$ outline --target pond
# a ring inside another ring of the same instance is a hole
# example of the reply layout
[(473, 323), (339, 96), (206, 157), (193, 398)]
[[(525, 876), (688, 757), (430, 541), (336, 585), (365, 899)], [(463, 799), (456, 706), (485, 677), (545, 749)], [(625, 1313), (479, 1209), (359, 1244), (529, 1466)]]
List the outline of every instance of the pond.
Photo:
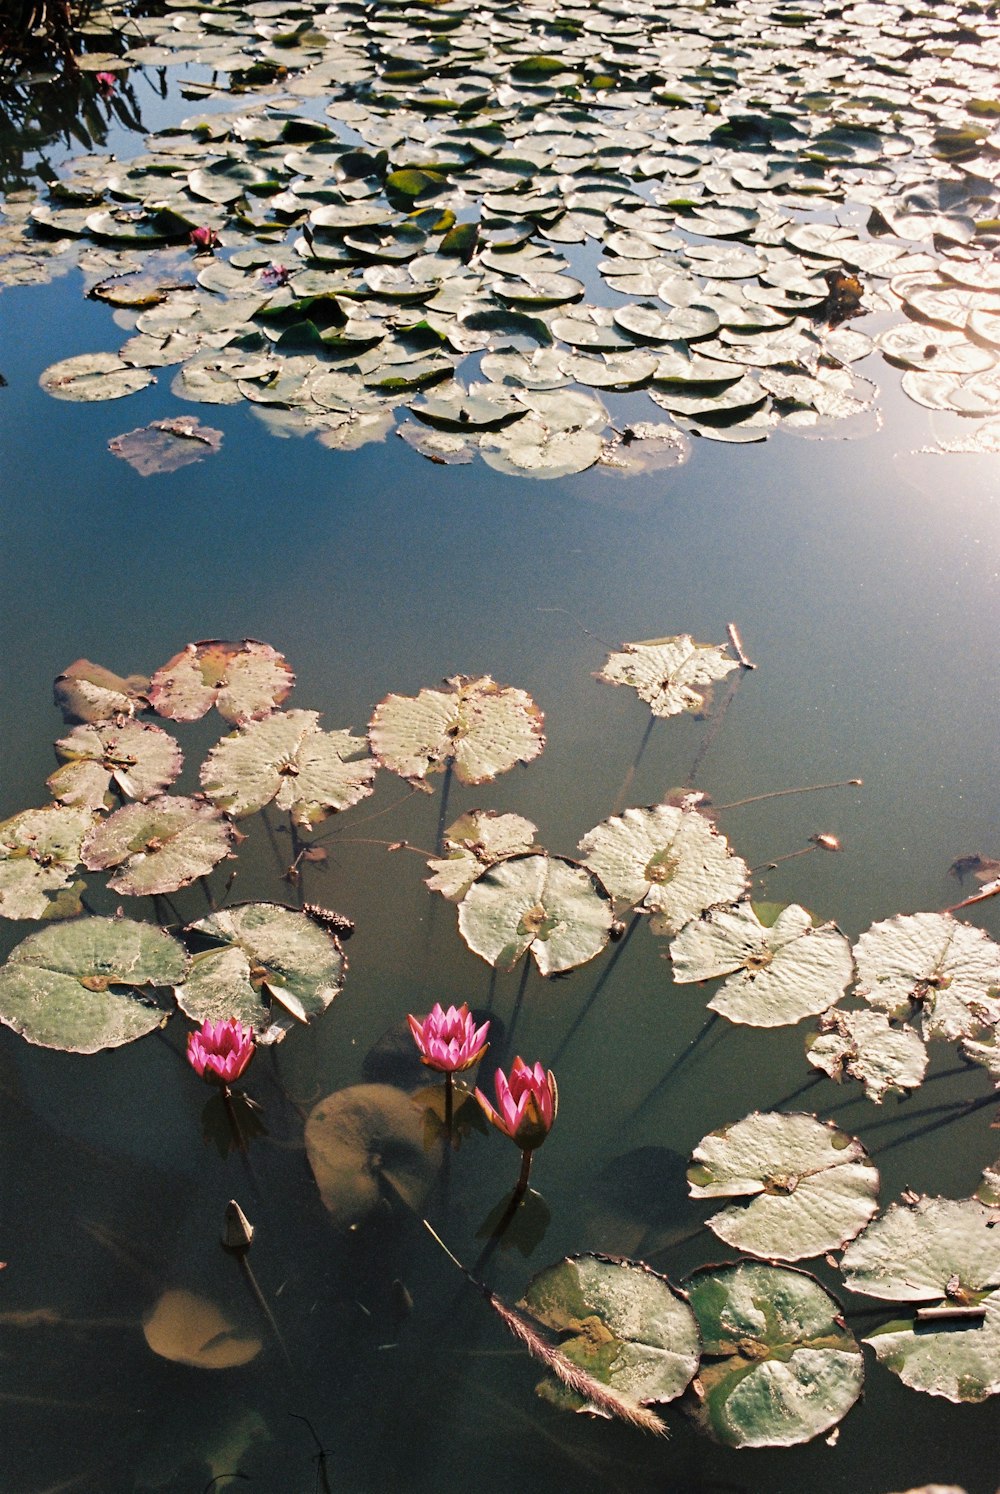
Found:
[[(52, 58), (4, 78), (2, 257), (5, 495), (0, 892), (1, 1269), (5, 1486), (16, 1492), (463, 1490), (515, 1475), (520, 1489), (891, 1492), (937, 1483), (994, 1494), (1000, 1384), (1000, 1184), (995, 1119), (1000, 1001), (995, 677), (1000, 425), (1000, 21), (990, 5), (337, 4), (259, 3), (92, 11), (75, 39), (79, 69)], [(422, 1064), (407, 1022), (440, 1002), (490, 1020), (489, 1051), (457, 1075), (449, 1141), (443, 1071)], [(538, 1069), (528, 1192), (514, 1193), (522, 1155), (472, 1098), (519, 1056)], [(253, 1022), (254, 1061), (223, 1090), (188, 1062), (188, 1038), (205, 1019)]]

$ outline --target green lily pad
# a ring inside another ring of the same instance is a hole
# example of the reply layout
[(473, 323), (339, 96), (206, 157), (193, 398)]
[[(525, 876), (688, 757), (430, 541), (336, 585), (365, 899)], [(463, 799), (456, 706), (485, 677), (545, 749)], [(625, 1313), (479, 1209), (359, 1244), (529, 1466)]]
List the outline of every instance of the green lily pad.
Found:
[(521, 762), (528, 763), (541, 752), (545, 742), (542, 714), (529, 695), (516, 687), (500, 687), (488, 676), (475, 677), (455, 676), (445, 682), (450, 688), (446, 691), (423, 688), (415, 698), (391, 694), (376, 707), (368, 730), (372, 754), (381, 765), (422, 787), (429, 772), (440, 772), (453, 763), (455, 775), (463, 783), (480, 785)]
[(864, 1373), (861, 1349), (843, 1322), (839, 1305), (810, 1274), (793, 1269), (745, 1261), (736, 1265), (702, 1268), (684, 1283), (701, 1332), (704, 1347), (696, 1394), (684, 1402), (699, 1427), (714, 1439), (730, 1447), (774, 1447), (801, 1444), (839, 1424), (861, 1394)]
[(200, 776), (203, 790), (212, 803), (236, 819), (256, 812), (273, 800), (281, 810), (287, 810), (296, 824), (306, 829), (372, 793), (376, 766), (367, 755), (367, 742), (344, 731), (322, 732), (319, 727), (319, 712), (296, 710), (288, 712), (275, 712), (261, 720), (249, 721), (215, 745), (202, 765)]
[(704, 815), (662, 804), (648, 808), (629, 808), (586, 833), (578, 847), (583, 863), (596, 873), (619, 906), (653, 914), (650, 926), (654, 934), (673, 934), (714, 904), (736, 902), (745, 892), (750, 878), (746, 863), (732, 853), (726, 839)]
[(42, 919), (72, 916), (80, 911), (79, 891), (82, 884), (71, 889), (73, 874), (80, 865), (83, 840), (95, 823), (95, 816), (89, 807), (51, 805), (42, 808), (25, 810), (0, 824), (0, 916), (15, 919)]
[(249, 903), (215, 913), (189, 927), (188, 935), (195, 949), (188, 977), (176, 993), (179, 1006), (197, 1022), (234, 1017), (253, 1028), (264, 1045), (281, 1039), (294, 1024), (315, 1021), (342, 990), (347, 961), (337, 938), (307, 913), (290, 909), (276, 903)]
[(171, 893), (202, 876), (207, 876), (221, 860), (232, 855), (236, 832), (229, 820), (218, 810), (198, 799), (163, 796), (145, 802), (127, 805), (96, 825), (86, 836), (80, 856), (88, 870), (121, 869), (107, 882), (110, 888), (131, 896)]
[(916, 913), (876, 923), (860, 937), (854, 951), (858, 972), (857, 991), (870, 1005), (898, 1019), (919, 1018), (923, 1036), (928, 1039), (977, 1038), (1000, 1024), (1000, 948), (983, 930), (940, 913)]
[(154, 376), (146, 369), (131, 366), (115, 355), (106, 352), (72, 356), (49, 366), (40, 377), (40, 386), (54, 398), (80, 402), (93, 402), (120, 398), (137, 392), (155, 381)]
[(707, 1135), (695, 1148), (688, 1176), (692, 1198), (743, 1197), (748, 1203), (728, 1208), (706, 1220), (708, 1227), (728, 1244), (751, 1255), (787, 1261), (819, 1255), (838, 1248), (858, 1234), (876, 1214), (879, 1176), (860, 1142), (810, 1114), (756, 1113)]
[[(697, 1370), (700, 1352), (699, 1332), (691, 1309), (665, 1278), (644, 1264), (587, 1254), (567, 1258), (534, 1276), (518, 1306), (560, 1336), (560, 1351), (595, 1379), (640, 1405), (667, 1404), (683, 1393)], [(577, 1410), (596, 1411), (581, 1395), (548, 1378), (538, 1388), (544, 1397)]]
[(840, 1084), (846, 1077), (863, 1083), (866, 1097), (880, 1105), (888, 1091), (909, 1093), (922, 1083), (928, 1063), (927, 1051), (920, 1037), (909, 1026), (893, 1027), (884, 1013), (867, 1010), (855, 1011), (837, 1008), (821, 1015), (818, 1032), (806, 1037), (806, 1056), (809, 1062)]
[(653, 715), (662, 717), (701, 710), (705, 703), (705, 691), (694, 688), (723, 678), (738, 666), (736, 661), (726, 657), (724, 647), (697, 643), (687, 634), (674, 637), (625, 644), (620, 652), (612, 652), (597, 678), (611, 684), (631, 686), (649, 706)]
[(489, 867), (472, 885), (459, 905), (459, 931), (471, 949), (502, 973), (510, 971), (529, 948), (543, 976), (571, 969), (597, 956), (609, 941), (613, 918), (611, 898), (588, 869), (562, 858), (537, 853), (506, 858)]
[(708, 1006), (733, 1022), (762, 1028), (792, 1024), (836, 1004), (854, 975), (849, 940), (831, 923), (815, 926), (809, 913), (796, 904), (783, 908), (771, 926), (764, 926), (750, 903), (742, 903), (733, 909), (712, 909), (701, 918), (687, 925), (669, 947), (675, 981), (681, 984), (728, 976)]
[(49, 926), (23, 940), (0, 969), (0, 1020), (34, 1044), (80, 1053), (90, 1053), (128, 1043), (162, 1025), (168, 1013), (150, 1001), (142, 988), (170, 987), (182, 981), (189, 959), (180, 941), (154, 925), (121, 918), (89, 917)]
[(50, 791), (60, 802), (95, 810), (111, 808), (116, 800), (110, 790), (112, 783), (117, 792), (129, 799), (146, 800), (162, 792), (179, 774), (184, 759), (175, 740), (159, 727), (126, 719), (119, 725), (107, 722), (81, 725), (55, 744), (56, 752), (65, 764), (46, 780)]
[(427, 864), (433, 875), (426, 879), (426, 885), (433, 891), (439, 892), (450, 901), (460, 902), (472, 884), (484, 870), (505, 857), (535, 849), (534, 842), (537, 826), (520, 815), (489, 810), (472, 810), (461, 816), (446, 829), (444, 840), (445, 856), (428, 859)]
[(285, 659), (268, 645), (247, 639), (237, 643), (218, 640), (206, 640), (190, 644), (154, 673), (150, 681), (149, 701), (158, 714), (174, 720), (189, 721), (201, 718), (214, 704), (225, 720), (235, 724), (264, 717), (284, 702), (294, 685), (295, 677)]

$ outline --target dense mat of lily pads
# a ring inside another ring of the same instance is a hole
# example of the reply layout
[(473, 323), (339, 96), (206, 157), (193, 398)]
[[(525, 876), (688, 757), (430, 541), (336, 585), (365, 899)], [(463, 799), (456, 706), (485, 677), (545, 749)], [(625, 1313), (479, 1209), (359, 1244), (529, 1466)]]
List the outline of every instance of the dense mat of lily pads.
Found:
[[(286, 814), (293, 858), (285, 881), (318, 849), (317, 828), (370, 795), (376, 774), (389, 771), (430, 792), (429, 777), (481, 786), (544, 751), (543, 713), (523, 689), (460, 675), (410, 697), (391, 694), (374, 708), (366, 738), (321, 726), (319, 712), (285, 706), (296, 682), (288, 662), (264, 643), (192, 642), (146, 680), (79, 660), (56, 679), (56, 700), (70, 729), (55, 744), (61, 764), (47, 781), (53, 799), (0, 823), (0, 916), (37, 923), (0, 967), (0, 1020), (33, 1043), (83, 1055), (134, 1041), (185, 1017), (203, 1026), (187, 1040), (192, 1065), (220, 1085), (239, 1146), (255, 1137), (256, 1107), (229, 1087), (247, 1069), (254, 1049), (322, 1020), (345, 983), (347, 920), (303, 900), (234, 902), (223, 879), (253, 815)], [(535, 1275), (515, 1310), (487, 1292), (489, 1305), (552, 1372), (538, 1390), (557, 1405), (605, 1412), (655, 1432), (664, 1428), (655, 1408), (676, 1400), (706, 1434), (731, 1447), (795, 1445), (835, 1428), (862, 1393), (863, 1351), (827, 1288), (797, 1263), (839, 1253), (847, 1287), (888, 1304), (865, 1341), (906, 1386), (958, 1402), (979, 1402), (1000, 1391), (999, 1174), (988, 1169), (976, 1196), (959, 1200), (910, 1194), (880, 1210), (880, 1173), (860, 1140), (816, 1115), (773, 1109), (709, 1132), (693, 1150), (687, 1177), (692, 1198), (720, 1201), (706, 1228), (742, 1255), (673, 1284), (646, 1264), (592, 1253), (565, 1258)], [(840, 1083), (858, 1082), (874, 1103), (921, 1085), (930, 1042), (951, 1044), (1000, 1084), (1000, 945), (948, 911), (907, 913), (875, 923), (853, 945), (836, 926), (801, 907), (754, 904), (749, 871), (694, 791), (653, 806), (630, 806), (582, 834), (577, 859), (545, 850), (530, 820), (484, 807), (460, 815), (429, 862), (428, 888), (456, 905), (460, 937), (497, 971), (532, 959), (544, 977), (615, 957), (642, 920), (666, 948), (665, 983), (720, 981), (707, 1003), (712, 1018), (767, 1029), (819, 1018), (805, 1036), (805, 1059)], [(362, 1230), (388, 1203), (419, 1214), (432, 1205), (454, 1125), (468, 1132), (471, 1097), (453, 1078), (482, 1058), (487, 1030), (464, 1008), (408, 1021), (425, 1063), (447, 1074), (446, 1102), (435, 1088), (364, 1082), (322, 1097), (306, 1115), (302, 1136), (319, 1196), (338, 1230)], [(704, 709), (710, 684), (744, 666), (724, 648), (682, 636), (626, 644), (609, 655), (597, 680), (629, 687), (660, 717)], [(235, 1367), (262, 1351), (260, 1339), (231, 1335), (213, 1305), (174, 1290), (163, 1293), (143, 1325), (153, 1352), (200, 1367)], [(497, 1111), (476, 1091), (491, 1122), (523, 1148), (521, 1202), (531, 1155), (558, 1120), (555, 1075), (515, 1060), (509, 1084), (540, 1098), (523, 1123), (500, 1073)], [(205, 756), (198, 795), (171, 794), (183, 758), (172, 729), (215, 710), (230, 729)], [(198, 881), (213, 906), (207, 916), (185, 920), (171, 898)], [(443, 1029), (460, 1033), (453, 1052), (433, 1045)]]
[[(626, 474), (685, 461), (690, 436), (757, 442), (775, 430), (864, 435), (879, 422), (874, 372), (893, 364), (912, 400), (969, 418), (942, 449), (996, 450), (1000, 439), (999, 134), (1000, 21), (989, 4), (882, 5), (544, 4), (225, 4), (169, 0), (162, 13), (121, 18), (112, 5), (85, 27), (81, 67), (126, 95), (136, 69), (177, 68), (183, 93), (212, 107), (150, 137), (137, 158), (79, 157), (39, 194), (13, 194), (0, 227), (0, 282), (41, 280), (74, 263), (128, 332), (117, 351), (74, 356), (49, 367), (41, 383), (56, 398), (118, 399), (167, 376), (178, 399), (208, 404), (247, 401), (279, 433), (309, 434), (341, 450), (385, 437), (404, 408), (399, 434), (434, 462), (484, 460), (505, 473), (554, 478), (601, 463)], [(647, 415), (611, 416), (605, 397), (645, 390)], [(210, 81), (184, 78), (191, 65), (212, 70)]]

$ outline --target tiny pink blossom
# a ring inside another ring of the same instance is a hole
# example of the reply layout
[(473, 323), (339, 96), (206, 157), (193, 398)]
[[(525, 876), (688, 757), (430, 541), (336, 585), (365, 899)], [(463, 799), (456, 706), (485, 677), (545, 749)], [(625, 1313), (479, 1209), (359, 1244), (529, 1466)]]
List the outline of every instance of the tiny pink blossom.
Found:
[(275, 288), (287, 284), (291, 273), (284, 265), (274, 262), (260, 271), (260, 279), (267, 288)]
[(459, 1008), (451, 1004), (446, 1011), (436, 1002), (429, 1014), (421, 1021), (411, 1015), (407, 1016), (408, 1024), (424, 1064), (440, 1072), (453, 1073), (466, 1070), (478, 1062), (487, 1049), (488, 1021), (478, 1028), (466, 1002)]
[(241, 1077), (253, 1057), (255, 1045), (253, 1027), (244, 1027), (235, 1017), (226, 1021), (213, 1022), (207, 1019), (197, 1031), (188, 1035), (187, 1046), (187, 1059), (198, 1075), (210, 1082), (229, 1085)]
[(98, 71), (95, 75), (95, 80), (98, 90), (102, 95), (107, 96), (114, 92), (117, 86), (118, 80), (114, 73), (105, 71)]
[(497, 1110), (493, 1107), (480, 1090), (476, 1089), (475, 1096), (491, 1124), (515, 1142), (524, 1151), (532, 1150), (544, 1141), (555, 1119), (558, 1106), (558, 1094), (554, 1073), (544, 1070), (538, 1061), (531, 1068), (518, 1056), (514, 1060), (508, 1077), (498, 1068), (495, 1079)]
[(198, 226), (189, 233), (189, 242), (200, 252), (210, 252), (219, 245), (219, 237), (215, 230), (207, 226)]

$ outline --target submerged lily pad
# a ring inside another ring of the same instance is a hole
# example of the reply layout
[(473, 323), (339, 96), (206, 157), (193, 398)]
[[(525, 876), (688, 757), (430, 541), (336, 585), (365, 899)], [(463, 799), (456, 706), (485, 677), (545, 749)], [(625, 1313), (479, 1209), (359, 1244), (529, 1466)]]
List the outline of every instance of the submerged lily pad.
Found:
[(733, 909), (711, 909), (701, 918), (687, 925), (669, 947), (676, 983), (701, 981), (724, 975), (728, 977), (708, 1005), (731, 1021), (757, 1027), (773, 1027), (794, 1023), (836, 1004), (854, 976), (849, 941), (831, 922), (815, 927), (808, 911), (794, 904), (783, 908), (771, 926), (765, 926), (750, 903), (742, 903)]
[(980, 928), (959, 922), (945, 913), (916, 913), (878, 922), (860, 936), (854, 951), (858, 969), (858, 992), (873, 1006), (898, 1019), (918, 1016), (926, 1039), (977, 1038), (1000, 1023), (1000, 947)]
[(444, 841), (445, 856), (430, 859), (427, 864), (433, 875), (425, 881), (430, 890), (441, 892), (449, 901), (459, 902), (483, 870), (505, 857), (534, 849), (534, 837), (538, 827), (520, 815), (489, 810), (473, 810), (461, 816), (446, 829)]
[(391, 694), (376, 707), (368, 731), (373, 756), (384, 767), (423, 787), (428, 773), (444, 771), (451, 763), (460, 782), (481, 785), (520, 762), (529, 763), (544, 747), (543, 715), (527, 693), (515, 687), (500, 687), (488, 676), (473, 677), (455, 676), (446, 681), (448, 691), (423, 688), (415, 698)]
[(142, 988), (175, 986), (183, 979), (189, 960), (181, 943), (156, 925), (119, 918), (87, 917), (70, 922), (55, 924), (29, 936), (16, 947), (0, 970), (0, 1020), (34, 1044), (86, 1054), (128, 1043), (162, 1025), (168, 1013), (148, 999)]
[(339, 1230), (355, 1228), (374, 1217), (388, 1216), (401, 1200), (418, 1214), (439, 1172), (439, 1148), (426, 1146), (423, 1107), (398, 1089), (385, 1084), (364, 1084), (337, 1091), (319, 1102), (306, 1119), (305, 1142), (307, 1156), (323, 1203)]
[(233, 824), (218, 810), (200, 799), (163, 796), (124, 806), (94, 827), (86, 837), (80, 856), (88, 870), (120, 869), (108, 882), (109, 888), (133, 896), (170, 893), (210, 873), (219, 862), (232, 854), (236, 833)]
[(262, 1344), (260, 1338), (242, 1334), (212, 1300), (183, 1289), (171, 1288), (163, 1293), (143, 1318), (143, 1334), (150, 1349), (164, 1359), (201, 1369), (225, 1369), (239, 1367), (252, 1361), (261, 1352)]
[(738, 666), (736, 661), (727, 657), (723, 646), (696, 643), (688, 634), (674, 637), (625, 644), (620, 652), (612, 652), (597, 678), (611, 684), (631, 686), (649, 706), (653, 716), (665, 717), (686, 712), (698, 712), (704, 707), (706, 691), (695, 688), (723, 678)]
[[(535, 1275), (518, 1305), (560, 1336), (559, 1350), (597, 1380), (641, 1405), (665, 1404), (683, 1393), (698, 1367), (700, 1346), (698, 1330), (692, 1310), (666, 1279), (643, 1264), (588, 1254), (567, 1258)], [(595, 1411), (582, 1397), (555, 1381), (545, 1380), (539, 1388), (541, 1395), (577, 1410)]]
[(798, 1260), (838, 1248), (858, 1234), (876, 1213), (879, 1175), (859, 1141), (810, 1114), (756, 1113), (707, 1135), (694, 1150), (688, 1176), (692, 1198), (743, 1197), (749, 1202), (726, 1209), (706, 1220), (708, 1227), (727, 1243), (750, 1254), (778, 1260)]
[(127, 799), (146, 800), (162, 792), (179, 774), (183, 760), (178, 743), (158, 726), (125, 719), (120, 726), (109, 722), (79, 725), (67, 736), (57, 741), (54, 748), (65, 764), (49, 777), (47, 784), (54, 797), (64, 803), (97, 810), (112, 807), (115, 801), (111, 786)]
[(253, 1027), (261, 1044), (280, 1040), (295, 1023), (316, 1020), (341, 991), (347, 962), (337, 938), (307, 913), (264, 901), (219, 911), (192, 925), (188, 932), (196, 948), (188, 978), (176, 992), (179, 1006), (197, 1022), (235, 1018)]
[(702, 1334), (703, 1358), (696, 1384), (697, 1395), (689, 1395), (684, 1404), (702, 1431), (730, 1447), (779, 1447), (805, 1442), (837, 1425), (856, 1402), (861, 1392), (864, 1372), (860, 1347), (844, 1324), (839, 1305), (810, 1274), (790, 1268), (745, 1261), (736, 1265), (702, 1268), (684, 1283)]
[(285, 659), (268, 645), (249, 639), (237, 643), (211, 639), (190, 644), (154, 673), (150, 681), (149, 702), (159, 714), (173, 720), (189, 721), (201, 718), (214, 704), (225, 720), (235, 724), (264, 717), (284, 702), (294, 685), (295, 677)]

